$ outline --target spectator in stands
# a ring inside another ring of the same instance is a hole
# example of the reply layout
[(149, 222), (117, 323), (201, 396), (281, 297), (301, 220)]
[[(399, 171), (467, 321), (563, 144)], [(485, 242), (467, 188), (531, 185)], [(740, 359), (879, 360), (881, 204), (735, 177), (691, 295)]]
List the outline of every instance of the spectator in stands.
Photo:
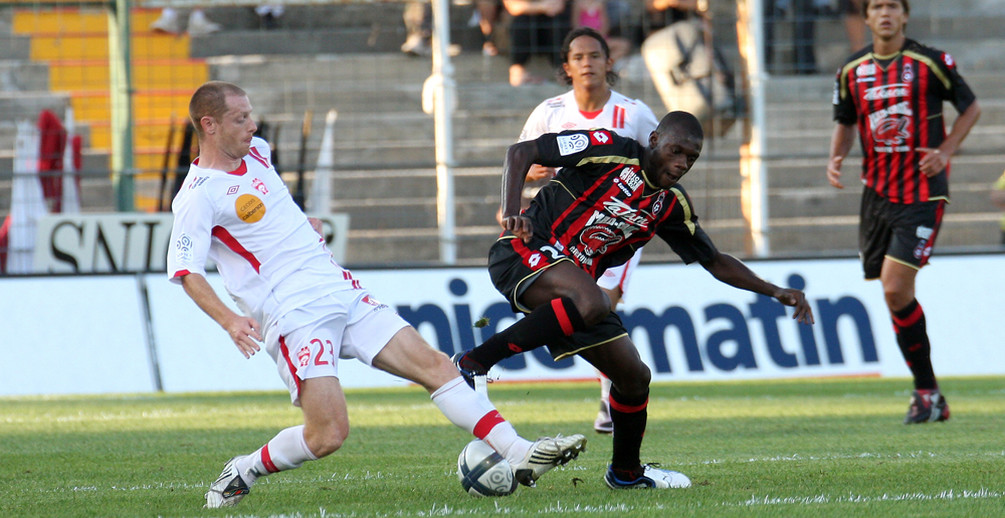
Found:
[(792, 12), (792, 46), (793, 64), (782, 69), (782, 72), (808, 75), (817, 73), (817, 66), (815, 56), (815, 20), (816, 12), (814, 0), (764, 0), (765, 62), (770, 68), (777, 50), (774, 34), (774, 29), (779, 21), (790, 8)]
[(280, 24), (279, 20), (284, 15), (284, 6), (281, 4), (266, 4), (255, 7), (255, 11), (259, 18), (260, 27), (269, 30), (273, 30), (279, 28)]
[(497, 44), (495, 40), (495, 32), (500, 20), (500, 16), (503, 9), (501, 0), (476, 0), (476, 13), (478, 26), (483, 37), (483, 42), (482, 51), (484, 56), (497, 56), (499, 52)]
[[(606, 40), (600, 33), (590, 27), (577, 27), (564, 38), (562, 49), (563, 62), (559, 80), (572, 89), (558, 97), (546, 99), (533, 110), (526, 122), (519, 138), (520, 142), (535, 139), (546, 133), (558, 133), (567, 129), (606, 128), (622, 136), (634, 139), (645, 144), (659, 122), (652, 110), (640, 100), (631, 99), (612, 89), (618, 76), (613, 73), (613, 60)], [(625, 264), (607, 269), (596, 282), (607, 295), (613, 312), (623, 298), (632, 274), (640, 259), (643, 248), (639, 248)], [(525, 181), (522, 206), (526, 208), (534, 196), (557, 173), (556, 169), (535, 164), (531, 166)], [(599, 433), (611, 433), (613, 429), (609, 404), (611, 381), (598, 372), (601, 384), (600, 409), (594, 423), (594, 429)], [(502, 223), (501, 210), (496, 219)]]
[[(418, 384), (429, 392), (434, 403), (452, 423), (485, 441), (512, 465), (516, 479), (527, 486), (552, 468), (575, 458), (587, 443), (583, 435), (538, 439), (535, 443), (522, 438), (485, 397), (469, 388), (446, 355), (432, 347), (391, 308), (376, 301), (352, 274), (335, 262), (320, 235), (320, 221), (309, 219), (296, 204), (269, 160), (271, 146), (253, 134), (257, 130), (247, 93), (234, 84), (214, 80), (196, 89), (188, 107), (200, 144), (200, 158), (192, 164), (184, 184), (172, 204), (174, 217), (167, 260), (169, 280), (182, 286), (188, 296), (225, 330), (242, 355), (249, 357), (259, 352), (263, 343), (288, 388), (293, 404), (302, 408), (304, 423), (283, 429), (259, 449), (230, 459), (205, 496), (208, 509), (234, 505), (249, 493), (257, 479), (322, 458), (340, 449), (350, 432), (344, 392), (338, 377), (338, 361), (350, 358)], [(206, 262), (216, 263), (226, 289), (243, 314), (238, 314), (222, 301), (206, 278)]]
[(612, 21), (610, 17), (611, 10), (608, 0), (573, 0), (571, 17), (573, 29), (587, 27), (593, 29), (605, 38), (612, 64), (626, 55), (630, 48), (630, 42), (625, 38), (612, 36)]
[(1001, 244), (1005, 246), (1005, 172), (1003, 172), (994, 185), (991, 194), (991, 200), (997, 207), (1003, 211), (1000, 221), (1001, 237)]
[[(865, 279), (879, 279), (900, 350), (913, 376), (914, 389), (904, 424), (946, 421), (951, 415), (934, 373), (924, 311), (915, 296), (916, 275), (927, 264), (939, 232), (949, 195), (948, 183), (950, 160), (981, 115), (975, 96), (956, 68), (956, 63), (950, 55), (907, 38), (905, 33), (910, 9), (908, 0), (865, 0), (866, 21), (872, 33), (872, 45), (853, 53), (837, 72), (834, 88), (834, 119), (836, 123), (831, 141), (826, 176), (832, 186), (842, 189), (841, 166), (856, 139), (862, 146), (861, 179), (864, 185), (860, 211), (859, 244)], [(947, 136), (944, 126), (943, 105), (947, 100), (960, 113)]]
[[(403, 16), (407, 37), (401, 48), (402, 53), (413, 56), (430, 56), (432, 52), (431, 44), (432, 32), (432, 8), (429, 0), (410, 0), (405, 5)], [(452, 43), (448, 48), (449, 55), (454, 56), (460, 54), (460, 46)]]
[(541, 78), (535, 76), (527, 71), (527, 64), (532, 56), (536, 54), (547, 56), (552, 66), (559, 67), (562, 41), (571, 26), (570, 11), (566, 0), (503, 0), (503, 5), (512, 18), (510, 25), (510, 58), (509, 81), (512, 86), (518, 86), (543, 82)]
[(160, 17), (151, 24), (151, 28), (156, 32), (178, 35), (186, 32), (191, 36), (196, 37), (208, 35), (221, 30), (220, 24), (210, 21), (201, 8), (196, 8), (191, 11), (188, 18), (188, 23), (185, 29), (182, 29), (178, 13), (173, 7), (166, 7), (162, 9)]

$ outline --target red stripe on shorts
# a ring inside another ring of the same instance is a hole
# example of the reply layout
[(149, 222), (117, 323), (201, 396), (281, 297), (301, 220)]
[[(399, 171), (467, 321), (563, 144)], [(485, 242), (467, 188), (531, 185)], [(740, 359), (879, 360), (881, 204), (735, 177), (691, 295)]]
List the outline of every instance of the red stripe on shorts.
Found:
[(295, 382), (298, 396), (299, 398), (300, 384), (300, 380), (297, 374), (297, 370), (289, 356), (289, 350), (285, 341), (285, 337), (280, 335), (279, 340), (282, 356), (286, 362), (291, 375)]

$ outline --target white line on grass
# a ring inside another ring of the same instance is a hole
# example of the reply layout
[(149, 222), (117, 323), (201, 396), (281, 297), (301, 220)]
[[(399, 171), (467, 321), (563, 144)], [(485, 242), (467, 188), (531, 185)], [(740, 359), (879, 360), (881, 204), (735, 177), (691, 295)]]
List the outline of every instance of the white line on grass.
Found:
[(884, 493), (880, 495), (865, 495), (853, 494), (834, 496), (823, 494), (808, 496), (795, 496), (781, 497), (752, 495), (750, 499), (737, 503), (724, 502), (719, 505), (726, 507), (745, 507), (787, 505), (825, 504), (844, 503), (867, 503), (880, 502), (949, 500), (984, 499), (1002, 498), (1005, 493), (981, 487), (977, 491), (968, 490), (950, 489), (935, 494), (917, 493), (906, 493), (896, 494)]

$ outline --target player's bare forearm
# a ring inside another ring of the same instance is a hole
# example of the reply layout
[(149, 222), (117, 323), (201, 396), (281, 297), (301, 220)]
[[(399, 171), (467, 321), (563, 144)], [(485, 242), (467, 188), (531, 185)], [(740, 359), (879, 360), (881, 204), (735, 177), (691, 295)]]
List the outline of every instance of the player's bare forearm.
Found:
[(711, 261), (701, 265), (718, 280), (734, 287), (772, 297), (783, 304), (794, 308), (793, 318), (803, 323), (810, 324), (814, 323), (812, 311), (803, 292), (799, 290), (779, 287), (760, 278), (741, 261), (730, 255), (720, 253)]
[(519, 215), (521, 211), (522, 193), (527, 173), (537, 157), (537, 149), (535, 141), (525, 141), (513, 145), (508, 149), (503, 169), (501, 218), (504, 220), (509, 217)]
[(853, 143), (855, 132), (854, 126), (837, 123), (833, 132), (830, 147), (830, 156), (827, 167), (826, 176), (830, 184), (836, 188), (843, 189), (844, 185), (840, 180), (843, 161), (850, 150)]
[(259, 324), (252, 318), (237, 314), (224, 304), (203, 276), (198, 274), (186, 274), (182, 279), (182, 284), (186, 292), (199, 307), (225, 330), (243, 355), (247, 358), (256, 353), (260, 348), (257, 342), (262, 340)]
[(949, 164), (951, 156), (955, 153), (979, 118), (980, 110), (975, 100), (955, 121), (952, 129), (943, 142), (936, 148), (919, 147), (914, 150), (923, 154), (919, 162), (919, 168), (925, 176), (932, 177), (944, 171)]

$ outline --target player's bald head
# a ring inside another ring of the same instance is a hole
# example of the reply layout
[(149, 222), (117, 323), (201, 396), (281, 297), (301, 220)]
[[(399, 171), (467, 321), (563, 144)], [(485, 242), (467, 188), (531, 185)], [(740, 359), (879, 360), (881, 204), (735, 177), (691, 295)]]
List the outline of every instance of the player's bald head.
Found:
[(661, 138), (672, 135), (679, 137), (677, 138), (695, 139), (700, 142), (703, 141), (703, 131), (701, 123), (693, 114), (683, 111), (672, 111), (664, 116), (658, 125), (655, 131)]

